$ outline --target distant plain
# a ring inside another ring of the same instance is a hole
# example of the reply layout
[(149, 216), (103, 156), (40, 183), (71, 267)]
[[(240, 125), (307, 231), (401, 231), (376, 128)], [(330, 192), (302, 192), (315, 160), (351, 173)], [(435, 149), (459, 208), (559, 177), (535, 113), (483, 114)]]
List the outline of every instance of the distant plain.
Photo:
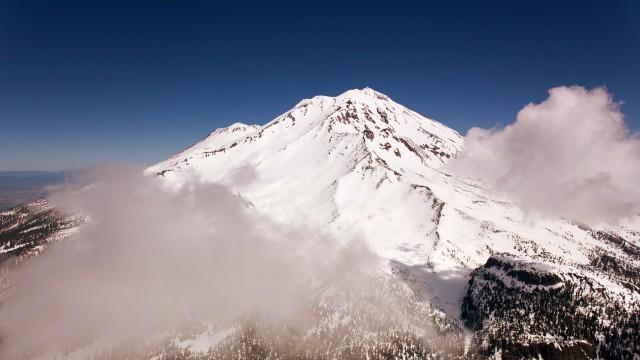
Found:
[(48, 194), (52, 186), (63, 183), (70, 173), (65, 171), (56, 172), (34, 171), (0, 171), (0, 210), (8, 209), (25, 203), (43, 198)]

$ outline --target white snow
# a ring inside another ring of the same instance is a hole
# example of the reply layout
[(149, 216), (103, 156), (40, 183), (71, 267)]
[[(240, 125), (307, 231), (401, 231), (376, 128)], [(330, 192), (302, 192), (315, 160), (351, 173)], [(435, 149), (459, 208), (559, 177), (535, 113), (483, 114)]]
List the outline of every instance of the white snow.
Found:
[(215, 330), (210, 324), (206, 331), (192, 338), (176, 342), (176, 346), (195, 352), (206, 352), (210, 349), (215, 347), (219, 342), (230, 336), (233, 332), (237, 330), (237, 327), (233, 327), (225, 329), (219, 329)]
[(10, 247), (4, 247), (0, 248), (0, 254), (3, 254), (11, 252), (19, 249), (29, 244), (23, 243), (25, 244), (20, 244)]

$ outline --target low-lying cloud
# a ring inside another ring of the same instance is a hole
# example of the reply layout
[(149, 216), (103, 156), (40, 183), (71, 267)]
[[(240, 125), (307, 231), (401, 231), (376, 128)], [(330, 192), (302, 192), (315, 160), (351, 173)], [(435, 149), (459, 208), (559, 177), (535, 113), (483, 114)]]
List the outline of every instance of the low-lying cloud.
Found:
[(177, 329), (194, 319), (215, 321), (221, 324), (247, 314), (295, 324), (305, 317), (306, 303), (324, 289), (338, 286), (351, 277), (372, 272), (377, 260), (358, 240), (340, 242), (316, 230), (281, 225), (258, 213), (241, 198), (222, 185), (192, 183), (179, 189), (169, 189), (156, 177), (143, 175), (142, 169), (114, 166), (94, 171), (88, 181), (60, 192), (51, 199), (52, 204), (69, 212), (83, 214), (88, 219), (71, 241), (54, 245), (16, 270), (10, 277), (16, 288), (0, 310), (0, 356), (22, 358), (41, 353), (52, 345), (79, 346), (100, 339), (134, 339)]
[(637, 183), (640, 178), (640, 137), (628, 131), (618, 105), (604, 87), (590, 90), (578, 86), (553, 88), (549, 92), (549, 97), (540, 104), (529, 104), (520, 111), (515, 122), (503, 128), (490, 129), (472, 128), (465, 137), (465, 150), (449, 165), (451, 170), (466, 177), (478, 179), (491, 189), (501, 192), (520, 204), (525, 211), (551, 217), (561, 217), (584, 222), (604, 222), (613, 223), (640, 213), (640, 190)]

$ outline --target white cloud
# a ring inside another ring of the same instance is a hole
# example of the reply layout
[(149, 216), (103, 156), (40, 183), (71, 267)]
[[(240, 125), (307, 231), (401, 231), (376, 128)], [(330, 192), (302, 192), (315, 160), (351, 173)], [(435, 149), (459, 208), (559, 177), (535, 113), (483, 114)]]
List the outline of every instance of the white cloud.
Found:
[(528, 104), (518, 114), (515, 122), (503, 128), (491, 129), (471, 128), (466, 137), (464, 151), (449, 165), (452, 171), (464, 176), (478, 179), (490, 188), (506, 195), (520, 204), (525, 211), (551, 217), (562, 217), (585, 222), (616, 222), (623, 218), (637, 215), (640, 211), (640, 192), (638, 188), (640, 177), (640, 140), (637, 134), (630, 134), (618, 105), (604, 87), (590, 90), (578, 86), (564, 87), (551, 88), (548, 99), (539, 104)]
[(17, 288), (0, 311), (1, 355), (23, 357), (40, 353), (53, 344), (78, 345), (98, 339), (131, 339), (179, 329), (194, 319), (225, 324), (247, 314), (295, 324), (305, 317), (304, 307), (323, 289), (371, 272), (377, 259), (357, 239), (340, 244), (320, 231), (277, 224), (254, 210), (225, 186), (214, 184), (191, 184), (179, 190), (168, 190), (158, 178), (142, 175), (142, 169), (111, 166), (97, 171), (87, 182), (56, 194), (52, 199), (53, 204), (68, 211), (88, 216), (88, 220), (70, 242), (54, 245), (10, 274)]

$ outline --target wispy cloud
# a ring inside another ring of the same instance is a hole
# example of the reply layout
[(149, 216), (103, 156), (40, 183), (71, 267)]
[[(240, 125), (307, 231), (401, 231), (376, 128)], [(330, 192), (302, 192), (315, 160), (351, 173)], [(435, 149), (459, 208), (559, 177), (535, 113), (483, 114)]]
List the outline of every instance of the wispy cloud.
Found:
[(52, 344), (81, 344), (100, 338), (134, 338), (177, 329), (194, 319), (226, 322), (248, 313), (271, 320), (295, 323), (307, 315), (305, 305), (322, 289), (337, 286), (350, 277), (372, 272), (371, 268), (377, 260), (360, 241), (339, 242), (317, 230), (278, 224), (253, 210), (240, 198), (221, 185), (192, 183), (178, 190), (168, 189), (158, 178), (144, 175), (141, 168), (111, 166), (93, 171), (88, 180), (52, 196), (53, 204), (68, 211), (85, 215), (87, 220), (70, 242), (53, 246), (11, 275), (17, 288), (0, 312), (1, 354), (24, 356), (42, 351)]

